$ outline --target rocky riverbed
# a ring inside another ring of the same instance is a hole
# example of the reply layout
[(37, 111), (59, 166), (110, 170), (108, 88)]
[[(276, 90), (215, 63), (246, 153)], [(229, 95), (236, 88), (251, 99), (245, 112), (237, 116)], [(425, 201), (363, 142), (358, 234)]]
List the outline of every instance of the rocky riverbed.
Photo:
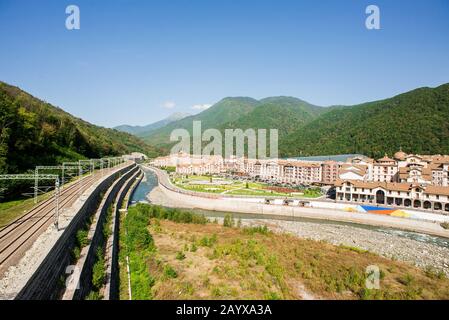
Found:
[(265, 225), (271, 230), (275, 232), (287, 232), (302, 238), (325, 241), (337, 245), (342, 245), (360, 248), (386, 257), (410, 263), (418, 267), (423, 268), (431, 267), (437, 270), (442, 270), (449, 278), (449, 248), (429, 243), (422, 242), (397, 235), (393, 233), (364, 229), (345, 225), (276, 220), (262, 219), (242, 219), (242, 226), (248, 226)]

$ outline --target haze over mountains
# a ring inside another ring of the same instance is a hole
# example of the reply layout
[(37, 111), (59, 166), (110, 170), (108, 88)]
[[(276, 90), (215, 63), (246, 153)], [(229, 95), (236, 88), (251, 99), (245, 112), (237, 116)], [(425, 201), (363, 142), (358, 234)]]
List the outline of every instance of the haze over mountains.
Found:
[(135, 135), (148, 135), (153, 131), (160, 128), (165, 126), (170, 123), (184, 118), (190, 116), (190, 114), (186, 113), (177, 112), (162, 120), (144, 126), (140, 126), (122, 125), (114, 127), (113, 129), (123, 132), (129, 133)]
[(425, 153), (442, 153), (449, 154), (449, 83), (435, 88), (420, 88), (388, 99), (351, 106), (320, 107), (293, 97), (272, 97), (259, 100), (247, 97), (231, 97), (225, 98), (201, 113), (173, 122), (147, 133), (136, 134), (150, 144), (162, 148), (167, 152), (173, 144), (169, 140), (171, 130), (182, 128), (192, 131), (192, 122), (198, 120), (202, 121), (202, 130), (216, 128), (222, 131), (227, 128), (236, 129), (258, 128), (271, 129), (278, 129), (280, 134), (279, 149), (281, 156), (297, 156), (354, 153), (361, 153), (374, 157), (382, 157), (385, 152), (392, 154), (402, 147), (406, 152)]

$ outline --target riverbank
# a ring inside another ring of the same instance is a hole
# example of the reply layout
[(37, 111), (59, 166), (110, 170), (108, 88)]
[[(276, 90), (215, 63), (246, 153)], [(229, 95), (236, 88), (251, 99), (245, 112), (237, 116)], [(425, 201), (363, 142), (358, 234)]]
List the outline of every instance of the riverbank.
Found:
[[(449, 277), (449, 248), (430, 243), (427, 243), (400, 236), (401, 230), (390, 229), (389, 233), (330, 223), (325, 224), (310, 222), (285, 221), (273, 219), (242, 219), (243, 225), (258, 225), (263, 224), (268, 226), (272, 230), (276, 232), (285, 232), (290, 233), (302, 238), (324, 241), (337, 245), (354, 246), (383, 256), (391, 259), (395, 259), (406, 262), (424, 269), (431, 267), (443, 272)], [(167, 197), (160, 187), (155, 187), (147, 197), (152, 203), (168, 207), (198, 209), (201, 205), (196, 208), (176, 199)]]
[[(435, 244), (411, 239), (401, 236), (397, 230), (370, 230), (346, 225), (328, 224), (321, 224), (310, 222), (287, 221), (266, 219), (243, 219), (241, 222), (242, 226), (266, 226), (275, 233), (288, 233), (301, 238), (327, 242), (336, 245), (343, 245), (349, 247), (353, 247), (369, 251), (390, 259), (406, 262), (425, 270), (435, 269), (435, 271), (442, 272), (449, 278), (449, 240), (447, 248)], [(221, 223), (222, 219), (217, 219)]]
[(147, 197), (150, 202), (164, 206), (177, 208), (198, 209), (229, 212), (248, 213), (276, 216), (285, 216), (337, 221), (397, 229), (427, 234), (447, 238), (449, 239), (449, 230), (446, 230), (437, 222), (419, 220), (366, 213), (350, 212), (335, 209), (307, 207), (297, 207), (278, 205), (269, 205), (254, 201), (254, 202), (246, 201), (249, 199), (227, 198), (204, 198), (187, 194), (176, 192), (167, 188), (160, 183), (157, 187), (153, 188)]
[[(181, 210), (139, 204), (130, 208), (127, 218), (138, 217), (139, 223), (130, 223), (129, 226), (137, 229), (128, 234), (139, 234), (138, 228), (148, 236), (130, 238), (130, 253), (133, 295), (137, 299), (231, 299), (235, 300), (290, 299), (447, 299), (449, 295), (449, 281), (441, 272), (420, 269), (400, 261), (396, 261), (347, 245), (337, 246), (325, 242), (300, 238), (284, 232), (272, 232), (264, 227), (246, 227), (238, 222), (216, 223), (207, 222), (204, 217)], [(372, 270), (377, 270), (379, 277), (372, 275)], [(146, 240), (145, 246), (138, 243)]]

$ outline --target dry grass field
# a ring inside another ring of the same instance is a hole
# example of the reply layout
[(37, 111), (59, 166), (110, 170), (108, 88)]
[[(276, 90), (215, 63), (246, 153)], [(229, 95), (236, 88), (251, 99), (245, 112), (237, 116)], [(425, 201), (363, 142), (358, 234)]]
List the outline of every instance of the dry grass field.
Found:
[[(252, 228), (225, 227), (216, 223), (198, 224), (179, 223), (167, 220), (152, 218), (148, 227), (154, 241), (154, 247), (145, 259), (151, 281), (151, 292), (149, 296), (153, 299), (449, 299), (449, 280), (442, 275), (431, 270), (422, 270), (404, 263), (390, 260), (355, 248), (336, 246), (327, 243), (301, 239), (285, 234), (275, 234), (262, 227)], [(380, 289), (367, 289), (365, 283), (367, 277), (366, 266), (377, 265), (380, 270)]]

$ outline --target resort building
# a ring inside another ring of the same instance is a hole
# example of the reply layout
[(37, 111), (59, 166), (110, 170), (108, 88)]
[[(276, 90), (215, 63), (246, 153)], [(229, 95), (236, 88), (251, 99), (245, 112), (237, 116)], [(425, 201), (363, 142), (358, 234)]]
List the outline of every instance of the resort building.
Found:
[(321, 183), (322, 169), (320, 163), (302, 161), (292, 160), (263, 160), (245, 159), (244, 171), (248, 176), (268, 181), (279, 183), (291, 184), (293, 185), (304, 184)]
[(309, 185), (314, 184), (333, 185), (336, 190), (336, 201), (395, 206), (444, 211), (449, 211), (449, 156), (437, 155), (419, 155), (407, 154), (400, 150), (391, 159), (387, 155), (377, 160), (358, 155), (346, 158), (344, 162), (332, 160), (315, 161), (299, 159), (252, 159), (232, 157), (224, 160), (221, 156), (199, 156), (191, 155), (181, 152), (177, 154), (158, 158), (153, 160), (152, 164), (159, 167), (170, 166), (176, 167), (176, 173), (190, 175), (219, 174), (228, 173), (257, 179), (271, 183), (278, 183), (292, 185)]
[(365, 204), (387, 205), (413, 208), (418, 209), (429, 209), (437, 211), (449, 211), (449, 187), (429, 186), (413, 183), (399, 183), (377, 182), (368, 182), (353, 180), (340, 180), (335, 183), (336, 191), (336, 198), (337, 202), (349, 202)]
[(355, 180), (366, 181), (370, 180), (369, 177), (369, 167), (368, 165), (358, 164), (342, 164), (340, 167), (338, 177), (339, 175), (339, 179), (346, 180)]
[(329, 185), (333, 185), (336, 180), (338, 179), (339, 175), (340, 164), (336, 161), (329, 160), (325, 161), (321, 164), (322, 169), (321, 170), (322, 175), (321, 178), (321, 183)]
[(396, 160), (389, 158), (387, 154), (385, 156), (373, 163), (373, 181), (384, 182), (393, 182), (397, 181), (398, 168), (398, 164)]

